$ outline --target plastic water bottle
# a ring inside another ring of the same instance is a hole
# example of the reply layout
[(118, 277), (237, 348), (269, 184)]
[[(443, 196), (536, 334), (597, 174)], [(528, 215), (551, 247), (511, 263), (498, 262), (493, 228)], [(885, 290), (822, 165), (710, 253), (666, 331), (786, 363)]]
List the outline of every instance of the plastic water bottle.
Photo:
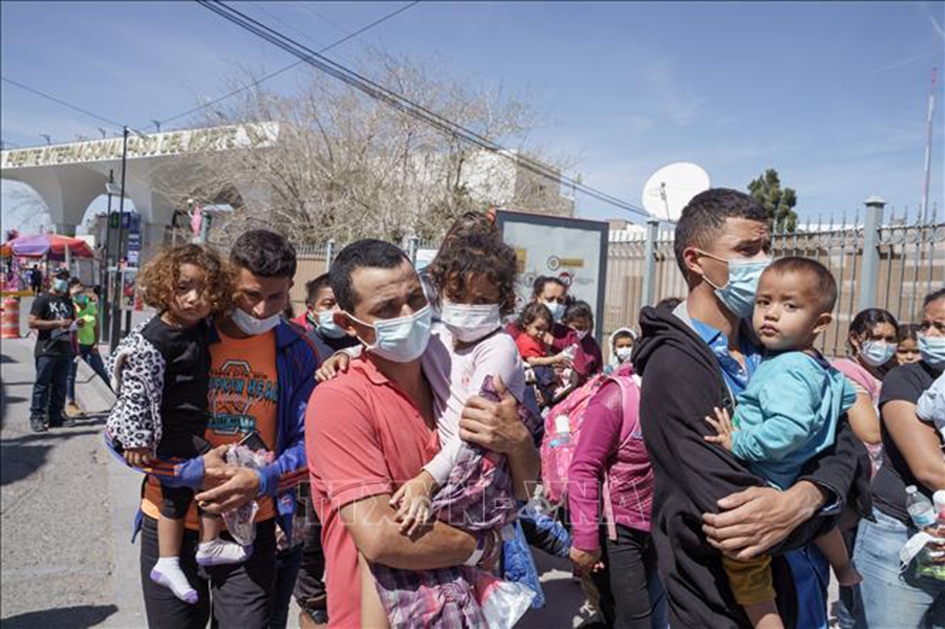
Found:
[(932, 503), (929, 499), (919, 492), (916, 486), (912, 485), (906, 488), (906, 508), (915, 526), (920, 529), (924, 529), (930, 526), (935, 525), (938, 521), (938, 515)]
[(945, 564), (941, 563), (943, 555), (945, 557), (945, 551), (941, 550), (941, 544), (945, 543), (945, 510), (945, 490), (938, 490), (933, 495), (933, 504), (938, 517), (937, 521), (936, 542), (940, 545), (935, 549), (928, 549), (927, 558), (932, 561), (932, 575), (939, 580), (945, 580)]
[(933, 493), (933, 503), (937, 518), (938, 524), (941, 526), (945, 526), (945, 490), (939, 490)]
[(569, 445), (571, 441), (569, 418), (567, 414), (561, 414), (555, 417), (555, 435), (550, 444), (552, 448), (563, 447)]
[[(914, 524), (920, 531), (936, 524), (938, 517), (932, 503), (923, 494), (919, 493), (916, 486), (912, 485), (906, 488), (906, 508)], [(915, 574), (920, 577), (934, 577), (933, 570), (930, 560), (928, 546), (923, 546), (916, 556)]]
[(567, 357), (569, 361), (573, 361), (575, 358), (578, 350), (578, 346), (576, 344), (572, 344), (563, 350), (563, 354)]

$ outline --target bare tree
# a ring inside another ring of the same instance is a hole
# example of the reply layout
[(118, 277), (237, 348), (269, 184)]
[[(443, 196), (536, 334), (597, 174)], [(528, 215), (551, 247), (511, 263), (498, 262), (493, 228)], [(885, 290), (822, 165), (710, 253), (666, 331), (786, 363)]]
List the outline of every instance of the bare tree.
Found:
[[(534, 175), (523, 177), (512, 161), (451, 136), (325, 75), (313, 72), (304, 79), (295, 93), (284, 95), (257, 88), (245, 91), (225, 112), (216, 111), (206, 124), (219, 124), (221, 117), (231, 124), (278, 122), (278, 139), (270, 148), (207, 153), (187, 177), (172, 177), (162, 185), (162, 192), (181, 208), (188, 198), (203, 204), (228, 201), (236, 210), (216, 231), (216, 239), (227, 241), (246, 228), (263, 224), (276, 227), (298, 243), (321, 243), (332, 237), (343, 243), (363, 237), (378, 237), (398, 242), (407, 234), (426, 239), (440, 237), (452, 220), (462, 212), (499, 204), (561, 213), (562, 200), (554, 182), (533, 183)], [(445, 72), (382, 52), (370, 51), (360, 72), (383, 86), (484, 137), (525, 151), (529, 132), (539, 121), (534, 110), (522, 101), (506, 97), (500, 89), (474, 88), (446, 77)], [(563, 159), (550, 165), (562, 168)]]

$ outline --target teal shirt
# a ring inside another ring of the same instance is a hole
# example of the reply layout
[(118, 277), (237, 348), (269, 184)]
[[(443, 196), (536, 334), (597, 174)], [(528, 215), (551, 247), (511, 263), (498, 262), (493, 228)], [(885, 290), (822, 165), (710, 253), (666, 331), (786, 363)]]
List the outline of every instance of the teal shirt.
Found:
[(734, 422), (736, 429), (732, 436), (732, 452), (735, 457), (747, 463), (750, 469), (780, 489), (786, 489), (794, 483), (804, 463), (815, 455), (834, 444), (838, 418), (855, 403), (856, 393), (851, 383), (838, 371), (821, 358), (815, 358), (802, 352), (792, 351), (766, 357), (757, 369), (744, 391), (738, 395)]

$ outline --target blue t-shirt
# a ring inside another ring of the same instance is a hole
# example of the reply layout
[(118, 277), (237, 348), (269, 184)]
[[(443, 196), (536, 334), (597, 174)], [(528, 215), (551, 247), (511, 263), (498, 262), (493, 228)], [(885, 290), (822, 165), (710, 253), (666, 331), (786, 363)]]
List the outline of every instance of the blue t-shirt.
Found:
[(733, 396), (739, 394), (747, 385), (761, 361), (762, 353), (762, 348), (752, 342), (747, 334), (740, 334), (739, 348), (745, 360), (744, 366), (729, 353), (727, 335), (712, 326), (694, 318), (690, 320), (694, 329), (709, 347), (715, 357), (727, 385)]
[(732, 452), (735, 457), (746, 462), (751, 470), (780, 489), (790, 488), (805, 462), (834, 443), (838, 418), (855, 402), (856, 392), (849, 380), (824, 360), (798, 351), (789, 351), (766, 357), (755, 372), (747, 386), (737, 397), (738, 403), (733, 420), (736, 430), (732, 436)]

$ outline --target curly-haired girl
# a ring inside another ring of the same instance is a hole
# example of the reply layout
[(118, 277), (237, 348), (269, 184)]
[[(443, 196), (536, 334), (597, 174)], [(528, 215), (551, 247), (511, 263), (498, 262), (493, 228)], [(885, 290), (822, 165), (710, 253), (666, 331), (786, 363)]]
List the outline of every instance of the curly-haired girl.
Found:
[[(225, 312), (233, 292), (230, 272), (217, 253), (200, 245), (188, 244), (163, 251), (144, 270), (139, 284), (145, 303), (158, 310), (158, 314), (136, 329), (120, 343), (110, 360), (113, 387), (119, 398), (107, 421), (106, 435), (130, 465), (148, 465), (152, 457), (169, 458), (191, 458), (203, 455), (208, 464), (221, 464), (220, 453), (212, 450), (203, 437), (207, 426), (210, 359), (208, 344), (209, 316)], [(180, 599), (192, 604), (197, 602), (198, 595), (179, 566), (185, 515), (193, 498), (193, 489), (162, 483), (162, 501), (158, 523), (159, 560), (150, 575), (152, 580), (170, 589)], [(201, 566), (242, 562), (248, 555), (248, 550), (237, 544), (219, 539), (219, 523), (212, 515), (200, 513), (201, 534), (196, 559)]]

